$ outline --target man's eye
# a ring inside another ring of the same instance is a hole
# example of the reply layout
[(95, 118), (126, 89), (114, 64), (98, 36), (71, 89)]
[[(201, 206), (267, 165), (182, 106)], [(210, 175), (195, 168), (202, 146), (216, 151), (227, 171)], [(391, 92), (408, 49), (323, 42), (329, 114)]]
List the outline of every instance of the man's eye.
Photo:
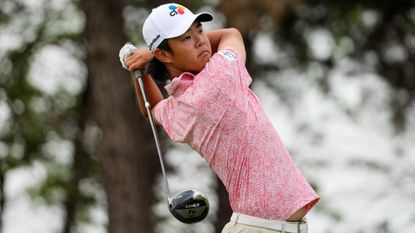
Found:
[(188, 40), (192, 37), (189, 36), (186, 36), (182, 39), (184, 40)]

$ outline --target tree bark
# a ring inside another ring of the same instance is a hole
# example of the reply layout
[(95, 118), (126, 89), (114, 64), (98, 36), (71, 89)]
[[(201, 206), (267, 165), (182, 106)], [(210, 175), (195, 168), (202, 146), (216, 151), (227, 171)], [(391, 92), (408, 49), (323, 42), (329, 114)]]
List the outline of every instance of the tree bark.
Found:
[(88, 89), (87, 105), (91, 115), (102, 131), (102, 137), (97, 146), (96, 153), (102, 168), (103, 182), (108, 201), (109, 233), (127, 233), (140, 232), (153, 233), (153, 228), (151, 208), (154, 200), (152, 189), (155, 174), (159, 171), (154, 144), (148, 125), (140, 116), (135, 101), (133, 89), (129, 79), (130, 75), (122, 69), (118, 59), (118, 52), (126, 40), (123, 32), (122, 1), (114, 0), (83, 0), (82, 7), (86, 16), (86, 27), (85, 31), (86, 43), (86, 62), (88, 69)]
[(74, 229), (77, 229), (77, 215), (79, 211), (81, 211), (85, 204), (84, 201), (84, 197), (81, 192), (80, 188), (80, 184), (83, 179), (92, 176), (95, 170), (95, 165), (90, 154), (85, 151), (83, 142), (82, 142), (85, 126), (84, 128), (85, 120), (84, 107), (81, 107), (80, 117), (79, 122), (80, 126), (77, 133), (74, 141), (75, 149), (71, 171), (71, 177), (68, 184), (67, 191), (67, 195), (66, 199), (63, 204), (65, 212), (65, 214), (62, 233), (69, 233), (74, 232)]
[[(5, 206), (5, 189), (4, 191), (5, 183), (4, 185), (5, 179), (5, 174), (0, 166), (0, 233), (2, 232), (3, 224), (3, 213)], [(0, 161), (1, 163), (1, 158)]]
[(232, 210), (229, 203), (229, 199), (227, 191), (225, 187), (222, 182), (218, 179), (217, 178), (217, 183), (218, 183), (217, 187), (216, 192), (217, 193), (219, 202), (218, 205), (217, 219), (215, 225), (215, 232), (220, 233), (224, 227), (230, 220), (232, 212)]

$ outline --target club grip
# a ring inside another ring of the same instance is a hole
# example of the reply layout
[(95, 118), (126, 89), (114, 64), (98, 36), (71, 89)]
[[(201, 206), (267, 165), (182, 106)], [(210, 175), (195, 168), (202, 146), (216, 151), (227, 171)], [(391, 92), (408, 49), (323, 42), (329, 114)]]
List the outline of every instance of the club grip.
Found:
[(134, 70), (134, 74), (137, 79), (138, 79), (142, 78), (142, 74), (140, 70)]

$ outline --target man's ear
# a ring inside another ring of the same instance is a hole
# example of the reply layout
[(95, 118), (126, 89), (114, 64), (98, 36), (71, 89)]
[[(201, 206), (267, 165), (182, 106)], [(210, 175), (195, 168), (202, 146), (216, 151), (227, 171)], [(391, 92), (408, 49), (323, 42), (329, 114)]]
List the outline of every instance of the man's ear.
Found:
[(171, 53), (168, 52), (164, 50), (157, 48), (156, 49), (154, 52), (154, 56), (160, 61), (164, 63), (170, 63), (172, 62)]

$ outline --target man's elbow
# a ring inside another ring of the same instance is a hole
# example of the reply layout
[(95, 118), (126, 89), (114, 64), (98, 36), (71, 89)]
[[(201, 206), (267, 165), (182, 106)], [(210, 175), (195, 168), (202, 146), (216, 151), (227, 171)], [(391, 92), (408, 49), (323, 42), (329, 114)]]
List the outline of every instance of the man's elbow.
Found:
[[(156, 126), (161, 126), (161, 124), (159, 120), (156, 116), (154, 109), (153, 107), (151, 110), (151, 118), (154, 124), (158, 125)], [(142, 114), (145, 120), (146, 119), (147, 121), (151, 120), (148, 118), (150, 118), (147, 111), (143, 111), (145, 112), (142, 112)]]
[(227, 30), (227, 34), (230, 36), (232, 36), (237, 37), (241, 39), (243, 38), (241, 32), (236, 28), (233, 27), (225, 29)]

